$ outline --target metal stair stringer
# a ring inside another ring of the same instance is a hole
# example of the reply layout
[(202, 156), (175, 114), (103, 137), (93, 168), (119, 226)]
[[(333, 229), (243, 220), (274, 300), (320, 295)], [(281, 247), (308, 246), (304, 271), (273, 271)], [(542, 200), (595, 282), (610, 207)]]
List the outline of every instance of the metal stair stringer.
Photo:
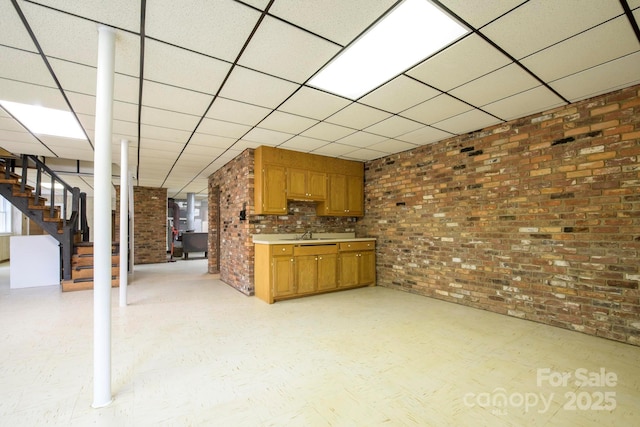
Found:
[[(21, 155), (21, 175), (14, 173), (16, 166), (15, 159), (4, 159), (4, 169), (0, 175), (0, 194), (33, 221), (39, 225), (46, 232), (60, 243), (61, 257), (61, 280), (71, 280), (72, 268), (72, 259), (76, 238), (87, 242), (89, 238), (89, 231), (86, 218), (86, 194), (80, 192), (79, 188), (70, 186), (35, 156)], [(51, 185), (50, 196), (54, 204), (56, 195), (56, 183), (62, 187), (62, 203), (61, 210), (52, 204), (46, 205), (46, 199), (42, 197), (42, 179), (43, 175), (51, 177)], [(36, 173), (35, 188), (27, 185), (29, 171), (34, 169)], [(67, 198), (71, 195), (70, 210)]]

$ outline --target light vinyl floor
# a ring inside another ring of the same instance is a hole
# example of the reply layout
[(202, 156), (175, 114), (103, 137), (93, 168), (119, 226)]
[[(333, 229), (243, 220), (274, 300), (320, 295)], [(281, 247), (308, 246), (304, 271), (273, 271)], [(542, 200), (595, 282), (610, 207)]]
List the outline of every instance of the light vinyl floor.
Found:
[(183, 260), (173, 263), (136, 266), (129, 288), (129, 306), (118, 307), (118, 288), (112, 292), (112, 405), (93, 410), (92, 355), (93, 291), (62, 293), (55, 287), (9, 290), (8, 265), (0, 266), (0, 426), (484, 426), (640, 426), (640, 348), (560, 329), (379, 287), (371, 287), (269, 304), (243, 295), (206, 272), (206, 260)]

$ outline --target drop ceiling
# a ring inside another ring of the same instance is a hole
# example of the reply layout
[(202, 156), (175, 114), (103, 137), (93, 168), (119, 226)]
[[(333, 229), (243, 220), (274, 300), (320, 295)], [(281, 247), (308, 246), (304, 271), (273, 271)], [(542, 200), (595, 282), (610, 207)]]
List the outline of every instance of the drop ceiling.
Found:
[(116, 28), (116, 49), (112, 152), (115, 174), (119, 174), (120, 140), (129, 140), (129, 161), (136, 185), (167, 188), (170, 197), (185, 198), (187, 193), (206, 196), (208, 176), (246, 149), (266, 145), (361, 161), (374, 159), (639, 83), (640, 79), (640, 0), (442, 0), (433, 2), (469, 27), (470, 33), (355, 101), (314, 89), (306, 84), (314, 74), (398, 3), (394, 0), (193, 0), (185, 1), (163, 0), (3, 0), (0, 5), (0, 99), (72, 111), (90, 139), (86, 141), (32, 134), (0, 108), (0, 147), (14, 154), (34, 154), (53, 164), (82, 163), (83, 174), (67, 174), (70, 183), (92, 194), (91, 163), (94, 159), (95, 98), (98, 36), (98, 24)]

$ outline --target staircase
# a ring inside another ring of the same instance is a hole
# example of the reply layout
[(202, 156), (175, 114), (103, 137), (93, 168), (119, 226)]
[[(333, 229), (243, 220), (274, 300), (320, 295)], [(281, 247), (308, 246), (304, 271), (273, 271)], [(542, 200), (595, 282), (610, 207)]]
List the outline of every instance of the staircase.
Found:
[[(39, 225), (60, 243), (61, 257), (61, 276), (63, 291), (85, 289), (91, 289), (93, 285), (93, 244), (89, 242), (89, 230), (86, 213), (86, 194), (80, 192), (79, 188), (70, 186), (35, 156), (23, 155), (19, 157), (0, 158), (0, 194), (33, 221)], [(118, 256), (112, 256), (112, 286), (118, 286), (118, 269)], [(52, 203), (47, 204), (47, 198), (43, 197), (43, 179), (48, 179), (51, 188), (46, 190)], [(27, 185), (28, 181), (36, 186)], [(21, 170), (21, 175), (15, 172)], [(112, 249), (117, 248), (117, 243)], [(56, 207), (56, 196), (58, 200)]]
[[(71, 291), (93, 289), (93, 242), (81, 242), (75, 244), (71, 264), (72, 266), (71, 279), (62, 281), (62, 291)], [(119, 287), (119, 245), (117, 242), (112, 244), (111, 259), (111, 287)]]

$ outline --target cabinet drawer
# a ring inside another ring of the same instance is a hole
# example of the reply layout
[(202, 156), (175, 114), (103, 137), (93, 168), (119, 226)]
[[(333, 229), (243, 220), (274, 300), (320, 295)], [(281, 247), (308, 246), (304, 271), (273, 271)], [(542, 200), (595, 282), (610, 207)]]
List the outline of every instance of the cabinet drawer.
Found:
[(296, 256), (311, 255), (319, 255), (326, 254), (337, 253), (337, 244), (332, 244), (328, 245), (302, 245), (294, 247), (294, 253)]
[(290, 245), (273, 245), (271, 246), (272, 254), (273, 256), (282, 255), (293, 255), (293, 250), (294, 246), (289, 244)]
[(339, 251), (357, 251), (370, 250), (375, 249), (375, 241), (359, 241), (357, 242), (344, 242), (339, 244)]

